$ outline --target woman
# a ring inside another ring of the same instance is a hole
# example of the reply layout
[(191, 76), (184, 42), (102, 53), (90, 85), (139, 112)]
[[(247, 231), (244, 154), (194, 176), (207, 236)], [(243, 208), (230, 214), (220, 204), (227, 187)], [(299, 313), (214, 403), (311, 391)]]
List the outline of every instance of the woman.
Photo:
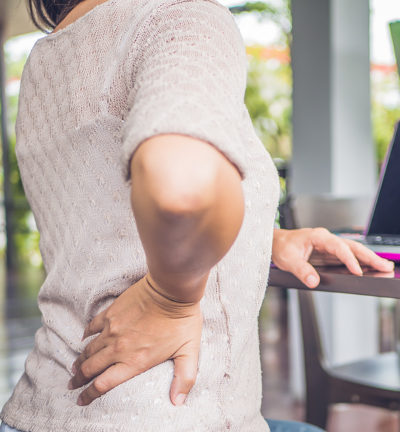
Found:
[(318, 274), (307, 261), (313, 249), (334, 253), (353, 273), (361, 273), (358, 260), (387, 272), (393, 266), (356, 243), (342, 241), (323, 229), (272, 232), (279, 193), (278, 176), (271, 159), (254, 131), (244, 100), (247, 70), (246, 55), (242, 37), (229, 10), (215, 0), (71, 0), (65, 3), (52, 0), (29, 0), (35, 24), (53, 28), (53, 32), (35, 42), (23, 71), (16, 129), (18, 162), (24, 187), (41, 235), (39, 243), (47, 275), (37, 298), (44, 320), (36, 335), (34, 349), (28, 356), (24, 373), (0, 416), (7, 426), (26, 432), (83, 431), (223, 431), (258, 432), (270, 430), (260, 413), (261, 385), (257, 318), (266, 288), (271, 255), (277, 265), (294, 273), (311, 287), (318, 285)]

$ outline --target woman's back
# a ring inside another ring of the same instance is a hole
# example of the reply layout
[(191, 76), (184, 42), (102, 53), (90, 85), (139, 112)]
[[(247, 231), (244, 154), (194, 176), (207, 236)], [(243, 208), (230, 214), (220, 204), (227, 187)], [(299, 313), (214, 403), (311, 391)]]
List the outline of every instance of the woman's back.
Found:
[[(22, 430), (47, 432), (54, 431), (218, 431), (229, 430), (256, 432), (269, 430), (260, 413), (261, 391), (257, 318), (267, 283), (274, 217), (278, 198), (277, 174), (270, 157), (255, 133), (243, 99), (246, 80), (246, 56), (240, 34), (229, 11), (215, 0), (156, 0), (133, 2), (129, 0), (108, 0), (63, 29), (37, 41), (23, 71), (17, 125), (17, 158), (25, 191), (41, 235), (40, 246), (47, 275), (39, 294), (39, 305), (43, 315), (43, 327), (37, 332), (34, 351), (27, 358), (26, 371), (0, 416), (10, 425)], [(167, 361), (124, 383), (84, 408), (75, 404), (79, 391), (67, 390), (72, 363), (88, 341), (81, 342), (83, 331), (88, 322), (127, 288), (144, 276), (147, 270), (146, 259), (136, 227), (130, 202), (129, 162), (132, 152), (145, 137), (164, 132), (184, 133), (210, 142), (239, 166), (246, 176), (243, 186), (246, 203), (246, 213), (240, 233), (231, 249), (211, 271), (201, 304), (204, 320), (197, 381), (182, 408), (173, 406), (169, 398), (169, 389), (173, 374), (173, 361)], [(222, 82), (228, 83), (230, 94), (226, 95)]]

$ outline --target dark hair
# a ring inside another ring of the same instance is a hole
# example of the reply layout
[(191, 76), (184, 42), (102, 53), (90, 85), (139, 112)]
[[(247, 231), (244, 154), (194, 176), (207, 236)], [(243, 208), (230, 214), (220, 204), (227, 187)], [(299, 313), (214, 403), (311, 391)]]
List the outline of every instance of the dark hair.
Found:
[(40, 30), (46, 33), (49, 33), (48, 28), (54, 29), (73, 8), (79, 3), (84, 0), (28, 0), (28, 7), (30, 16), (35, 26)]

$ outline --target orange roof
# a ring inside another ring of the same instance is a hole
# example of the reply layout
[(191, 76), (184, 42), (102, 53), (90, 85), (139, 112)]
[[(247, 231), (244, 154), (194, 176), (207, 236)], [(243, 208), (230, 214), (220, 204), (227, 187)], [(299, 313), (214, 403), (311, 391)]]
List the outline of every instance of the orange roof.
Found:
[(395, 65), (391, 65), (379, 64), (371, 63), (371, 70), (373, 71), (377, 71), (381, 72), (385, 74), (390, 74), (397, 71), (397, 66)]
[(282, 63), (286, 64), (290, 63), (290, 53), (288, 48), (267, 47), (260, 45), (254, 45), (250, 46), (246, 46), (246, 51), (247, 53), (256, 57), (260, 59), (266, 60), (271, 59), (276, 59)]
[[(290, 63), (290, 50), (287, 48), (283, 48), (270, 46), (268, 47), (256, 44), (252, 45), (246, 46), (246, 50), (247, 54), (251, 55), (259, 59), (264, 60), (274, 59), (278, 60), (281, 64), (286, 64)], [(397, 68), (395, 64), (391, 65), (371, 63), (371, 71), (378, 71), (384, 74), (390, 74), (396, 72)]]

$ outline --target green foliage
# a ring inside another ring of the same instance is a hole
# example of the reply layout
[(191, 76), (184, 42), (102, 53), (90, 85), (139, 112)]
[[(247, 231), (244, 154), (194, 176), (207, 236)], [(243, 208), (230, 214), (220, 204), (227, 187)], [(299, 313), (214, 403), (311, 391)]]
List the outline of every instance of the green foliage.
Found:
[[(291, 96), (292, 84), (292, 74), (290, 64), (281, 63), (276, 59), (263, 59), (262, 49), (255, 48), (248, 55), (248, 65), (247, 86), (245, 96), (245, 102), (257, 134), (270, 154), (275, 158), (289, 159), (291, 155), (291, 124), (292, 102)], [(253, 13), (257, 15), (260, 22), (272, 22), (279, 28), (279, 35), (275, 45), (288, 52), (291, 41), (291, 23), (290, 0), (263, 2), (249, 2), (229, 8), (233, 14)]]
[(395, 123), (400, 120), (400, 107), (395, 107), (391, 108), (387, 107), (375, 100), (373, 100), (372, 110), (373, 132), (373, 136), (375, 144), (376, 158), (380, 169), (386, 153), (387, 148), (392, 138)]
[(279, 1), (265, 1), (247, 2), (241, 5), (233, 6), (228, 9), (234, 14), (251, 13), (256, 15), (259, 22), (271, 21), (279, 27), (281, 31), (281, 36), (280, 41), (284, 44), (282, 45), (290, 46), (291, 42), (291, 4), (290, 0), (281, 0)]
[(247, 86), (245, 96), (245, 102), (253, 122), (254, 127), (257, 134), (272, 157), (276, 157), (287, 159), (291, 157), (291, 112), (292, 108), (291, 97), (291, 70), (289, 65), (281, 65), (277, 66), (275, 61), (271, 60), (268, 62), (254, 56), (249, 55), (249, 63)]
[(400, 21), (392, 21), (389, 26), (390, 28), (391, 36), (393, 44), (395, 56), (399, 72), (400, 72)]
[(375, 146), (376, 159), (378, 163), (377, 172), (379, 172), (389, 144), (390, 144), (393, 134), (395, 123), (400, 120), (400, 106), (391, 100), (393, 95), (398, 93), (399, 89), (398, 73), (394, 71), (383, 76), (378, 74), (376, 78), (372, 80), (372, 98), (372, 117), (373, 135)]
[[(26, 199), (17, 162), (15, 150), (16, 141), (15, 130), (15, 124), (18, 107), (18, 94), (13, 92), (7, 93), (7, 105), (8, 131), (10, 143), (10, 150), (9, 154), (10, 162), (10, 176), (11, 190), (14, 207), (12, 224), (14, 228), (14, 242), (16, 249), (17, 263), (20, 270), (31, 265), (42, 267), (43, 265), (38, 248), (39, 234), (35, 225), (33, 215)], [(27, 56), (26, 52), (16, 59), (11, 58), (9, 51), (5, 50), (6, 68), (6, 81), (16, 81), (20, 79)], [(3, 188), (3, 172), (1, 169), (1, 188)]]
[[(257, 133), (264, 145), (273, 157), (286, 160), (291, 159), (291, 121), (292, 103), (291, 99), (292, 77), (290, 65), (263, 59), (259, 52), (255, 49), (248, 55), (249, 63), (247, 87), (245, 97), (245, 101)], [(393, 106), (383, 102), (386, 95), (398, 88), (398, 74), (394, 73), (384, 78), (372, 79), (372, 109), (373, 135), (378, 166), (377, 171), (379, 170), (392, 136), (395, 122), (400, 119), (400, 106)], [(290, 51), (291, 41), (291, 23), (290, 0), (272, 0), (264, 2), (249, 2), (229, 8), (233, 14), (253, 13), (257, 15), (260, 21), (276, 23), (280, 31), (280, 36), (276, 42), (276, 46)]]

